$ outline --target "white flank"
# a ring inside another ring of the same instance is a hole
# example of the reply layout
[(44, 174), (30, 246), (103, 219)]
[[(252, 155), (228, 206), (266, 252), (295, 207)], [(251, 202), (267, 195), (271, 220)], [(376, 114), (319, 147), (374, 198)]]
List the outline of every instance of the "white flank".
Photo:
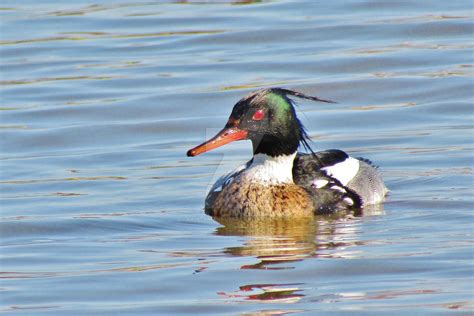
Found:
[(258, 154), (254, 155), (252, 163), (244, 172), (242, 176), (248, 180), (253, 182), (257, 182), (263, 184), (274, 184), (293, 183), (293, 178), (292, 171), (294, 159), (296, 155), (296, 153), (289, 155), (284, 155), (273, 157), (263, 154)]
[(342, 185), (346, 186), (356, 175), (359, 169), (359, 160), (354, 158), (350, 157), (344, 161), (328, 167), (322, 168), (328, 175), (338, 180)]

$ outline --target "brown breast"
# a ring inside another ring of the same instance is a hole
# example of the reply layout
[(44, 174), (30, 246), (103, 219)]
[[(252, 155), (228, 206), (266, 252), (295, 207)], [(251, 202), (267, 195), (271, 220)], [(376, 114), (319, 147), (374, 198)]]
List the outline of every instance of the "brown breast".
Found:
[(267, 217), (308, 216), (312, 216), (314, 211), (312, 202), (308, 193), (302, 188), (294, 184), (263, 185), (257, 183), (237, 181), (236, 181), (224, 188), (212, 203), (212, 215), (217, 216), (247, 218)]

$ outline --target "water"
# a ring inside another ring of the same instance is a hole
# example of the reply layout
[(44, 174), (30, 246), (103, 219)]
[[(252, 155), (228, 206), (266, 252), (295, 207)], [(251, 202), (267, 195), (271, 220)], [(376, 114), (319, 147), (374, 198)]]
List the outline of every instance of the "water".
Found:
[[(371, 1), (318, 2), (314, 1), (174, 1), (164, 2), (68, 1), (4, 1), (1, 6), (1, 220), (1, 257), (0, 312), (20, 314), (183, 314), (312, 315), (317, 312), (368, 314), (414, 312), (421, 314), (472, 313), (474, 300), (472, 235), (473, 231), (473, 6), (471, 1), (385, 1), (377, 4)], [(336, 105), (300, 102), (298, 113), (314, 140), (313, 149), (341, 148), (356, 156), (365, 156), (380, 165), (391, 193), (383, 208), (366, 209), (362, 217), (322, 218), (310, 223), (296, 221), (219, 223), (202, 213), (206, 191), (216, 177), (250, 157), (250, 144), (243, 141), (195, 158), (184, 157), (187, 150), (209, 137), (223, 126), (234, 103), (252, 89), (278, 85), (338, 101)]]

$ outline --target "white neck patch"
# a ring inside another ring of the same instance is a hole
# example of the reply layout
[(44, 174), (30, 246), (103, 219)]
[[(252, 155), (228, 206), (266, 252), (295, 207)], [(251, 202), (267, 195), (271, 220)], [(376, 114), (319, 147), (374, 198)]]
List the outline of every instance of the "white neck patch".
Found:
[(254, 155), (252, 163), (244, 172), (243, 176), (246, 180), (263, 184), (276, 184), (293, 183), (293, 177), (292, 173), (293, 165), (296, 154), (296, 152), (290, 155), (283, 155), (275, 157), (272, 157), (265, 154), (258, 154)]

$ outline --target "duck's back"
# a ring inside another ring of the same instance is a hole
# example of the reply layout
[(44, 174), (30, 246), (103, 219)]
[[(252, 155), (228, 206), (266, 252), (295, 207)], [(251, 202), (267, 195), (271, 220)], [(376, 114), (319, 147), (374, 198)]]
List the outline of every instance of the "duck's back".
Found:
[[(293, 175), (295, 183), (304, 187), (308, 190), (315, 192), (315, 198), (319, 198), (320, 191), (331, 190), (340, 192), (345, 194), (342, 199), (348, 202), (350, 206), (362, 207), (366, 205), (381, 203), (388, 190), (385, 186), (381, 175), (378, 169), (368, 159), (350, 157), (348, 154), (340, 150), (329, 150), (308, 154), (302, 154), (300, 153), (296, 156), (293, 168)], [(335, 194), (332, 198), (329, 194), (327, 199), (336, 201), (341, 199), (340, 194)]]
[(381, 175), (377, 167), (369, 160), (358, 158), (359, 162), (359, 170), (356, 175), (347, 185), (350, 189), (357, 193), (361, 198), (363, 202), (363, 205), (368, 205), (381, 203), (388, 191), (384, 183)]

